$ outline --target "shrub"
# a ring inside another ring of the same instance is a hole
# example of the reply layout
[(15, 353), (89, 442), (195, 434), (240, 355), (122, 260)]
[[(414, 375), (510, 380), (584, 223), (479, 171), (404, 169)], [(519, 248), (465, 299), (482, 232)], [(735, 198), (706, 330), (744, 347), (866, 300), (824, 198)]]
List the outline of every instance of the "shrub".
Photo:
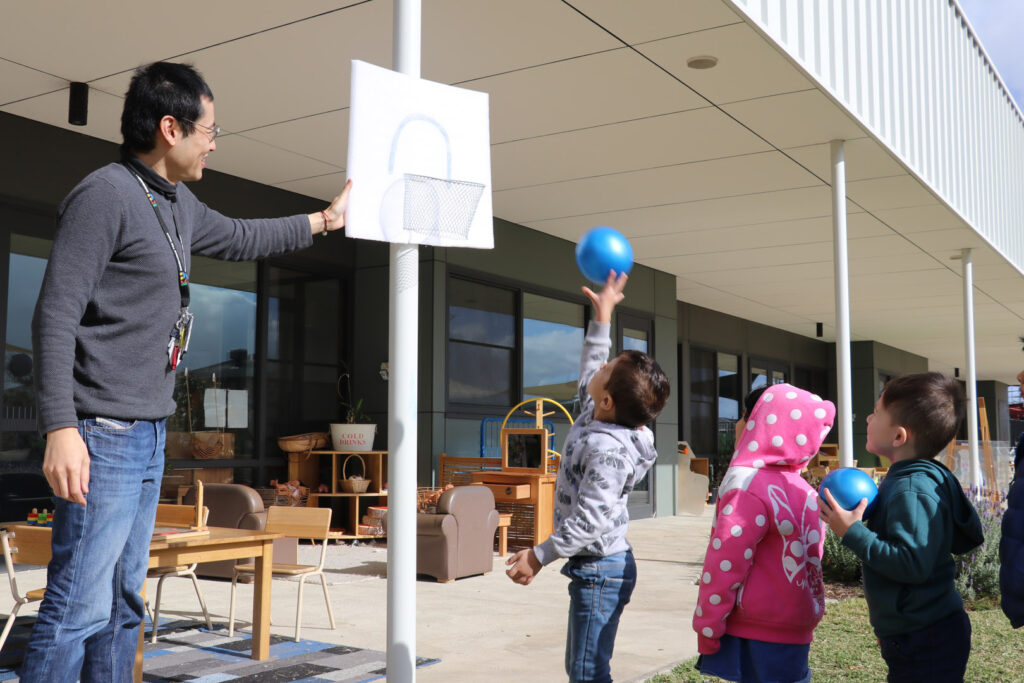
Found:
[(843, 545), (840, 538), (828, 528), (824, 544), (824, 555), (822, 559), (822, 568), (823, 578), (827, 581), (850, 583), (860, 580), (861, 575), (861, 561), (851, 550)]
[(982, 524), (985, 540), (981, 546), (970, 552), (954, 556), (957, 572), (955, 584), (958, 591), (967, 603), (980, 598), (996, 598), (1000, 595), (999, 582), (999, 544), (1001, 536), (1002, 504), (1002, 495), (994, 498), (984, 497), (975, 505)]

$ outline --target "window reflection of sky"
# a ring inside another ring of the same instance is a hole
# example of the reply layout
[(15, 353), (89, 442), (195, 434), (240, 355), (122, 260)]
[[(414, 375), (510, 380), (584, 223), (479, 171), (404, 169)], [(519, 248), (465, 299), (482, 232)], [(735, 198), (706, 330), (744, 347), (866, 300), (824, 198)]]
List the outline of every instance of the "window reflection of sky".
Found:
[[(578, 377), (579, 367), (579, 359), (583, 344), (584, 332), (582, 328), (539, 320), (525, 319), (523, 326), (523, 387), (534, 388), (544, 386), (552, 386), (552, 391), (545, 394), (547, 398), (570, 399), (575, 392), (575, 383)], [(565, 383), (571, 383), (571, 388), (566, 392), (564, 387)], [(524, 399), (533, 396), (524, 390)]]
[(45, 271), (47, 259), (12, 253), (10, 257), (6, 330), (6, 343), (8, 347), (17, 347), (27, 350), (31, 348), (31, 336), (30, 323)]
[(449, 309), (450, 321), (449, 319), (450, 338), (454, 339), (484, 343), (499, 346), (512, 347), (515, 342), (515, 320), (513, 315), (453, 305)]
[(646, 353), (648, 352), (648, 344), (646, 339), (627, 336), (623, 336), (623, 350), (634, 350)]
[(192, 338), (184, 364), (191, 369), (202, 368), (228, 361), (230, 351), (234, 349), (246, 349), (250, 357), (255, 351), (256, 293), (197, 284), (193, 282), (190, 286), (191, 296), (191, 309), (195, 316)]

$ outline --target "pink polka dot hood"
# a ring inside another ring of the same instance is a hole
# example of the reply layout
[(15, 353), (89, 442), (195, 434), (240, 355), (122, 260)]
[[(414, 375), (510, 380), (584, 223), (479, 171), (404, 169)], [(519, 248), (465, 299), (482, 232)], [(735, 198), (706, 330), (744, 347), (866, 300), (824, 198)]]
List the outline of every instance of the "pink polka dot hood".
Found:
[(832, 427), (836, 406), (804, 390), (785, 384), (768, 386), (751, 411), (730, 466), (720, 486), (716, 514), (702, 573), (693, 626), (698, 635), (698, 651), (707, 655), (718, 651), (723, 634), (777, 643), (804, 644), (812, 641), (813, 630), (824, 614), (824, 590), (821, 568), (825, 526), (818, 518), (816, 491), (799, 475)]

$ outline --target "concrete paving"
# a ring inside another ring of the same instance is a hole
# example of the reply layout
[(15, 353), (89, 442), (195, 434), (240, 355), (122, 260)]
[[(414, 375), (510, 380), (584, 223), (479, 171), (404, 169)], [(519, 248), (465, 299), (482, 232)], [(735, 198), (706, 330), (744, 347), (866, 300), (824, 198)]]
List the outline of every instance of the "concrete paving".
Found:
[[(417, 656), (441, 659), (439, 663), (416, 670), (420, 683), (531, 680), (545, 683), (564, 681), (564, 642), (568, 606), (567, 579), (559, 573), (563, 560), (546, 567), (528, 588), (514, 584), (504, 575), (504, 559), (495, 556), (494, 572), (441, 585), (429, 579), (417, 581)], [(611, 670), (616, 681), (642, 681), (696, 654), (696, 637), (689, 624), (697, 598), (697, 584), (710, 529), (712, 512), (631, 521), (629, 535), (638, 564), (638, 584), (619, 629)], [(387, 643), (386, 548), (378, 545), (337, 544), (329, 548), (328, 577), (337, 628), (331, 631), (320, 586), (308, 584), (305, 591), (302, 636), (307, 639), (385, 651)], [(271, 632), (290, 638), (294, 633), (297, 582), (274, 580), (272, 588)], [(190, 581), (171, 578), (163, 584), (162, 617), (202, 617)], [(229, 609), (230, 581), (201, 580), (201, 586), (215, 626), (226, 625)], [(251, 617), (251, 586), (240, 586), (236, 627), (247, 631)], [(23, 590), (39, 586), (46, 580), (42, 569), (18, 572), (18, 581)], [(7, 590), (0, 594), (0, 614), (8, 614), (13, 601)], [(147, 594), (155, 596), (156, 580), (149, 580)], [(303, 547), (301, 561), (313, 560)]]

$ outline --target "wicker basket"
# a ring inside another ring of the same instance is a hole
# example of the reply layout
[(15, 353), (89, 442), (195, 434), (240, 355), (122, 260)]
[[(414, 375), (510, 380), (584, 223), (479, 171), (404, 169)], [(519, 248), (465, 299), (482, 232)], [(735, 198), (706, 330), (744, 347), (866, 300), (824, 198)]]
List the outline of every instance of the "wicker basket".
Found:
[(234, 433), (208, 431), (210, 432), (192, 432), (190, 438), (190, 449), (194, 459), (209, 459), (230, 458), (234, 456)]
[(301, 434), (279, 437), (278, 444), (281, 449), (286, 452), (308, 453), (311, 450), (323, 448), (327, 446), (329, 442), (329, 434), (321, 432)]
[[(365, 493), (368, 489), (371, 481), (365, 478), (366, 469), (365, 462), (362, 457), (357, 454), (350, 454), (345, 460), (342, 466), (342, 475), (339, 481), (339, 485), (343, 492), (350, 493)], [(359, 463), (362, 470), (359, 476), (354, 475), (350, 478), (347, 474), (347, 465), (354, 457)]]
[(441, 494), (451, 486), (450, 485), (443, 487), (419, 487), (417, 490), (417, 506), (418, 512), (427, 513), (436, 513), (437, 504)]

